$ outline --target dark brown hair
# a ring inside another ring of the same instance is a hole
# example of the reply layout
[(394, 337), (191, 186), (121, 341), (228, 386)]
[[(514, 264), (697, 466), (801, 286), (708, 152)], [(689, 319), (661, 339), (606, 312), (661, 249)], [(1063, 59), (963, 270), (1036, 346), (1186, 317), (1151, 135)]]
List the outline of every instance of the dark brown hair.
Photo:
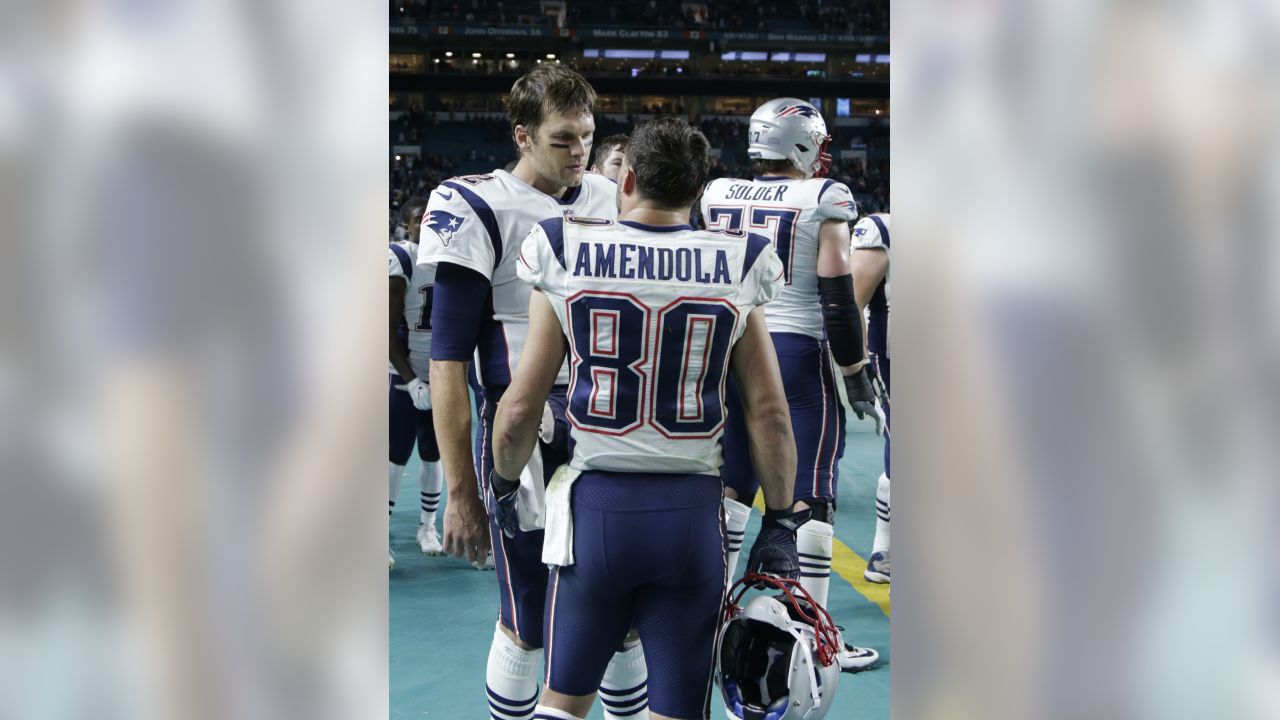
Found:
[(630, 138), (625, 134), (615, 134), (607, 137), (600, 141), (595, 147), (595, 158), (592, 164), (599, 165), (606, 161), (614, 148), (620, 148), (625, 150)]
[(759, 159), (752, 162), (753, 173), (757, 176), (762, 176), (779, 175), (796, 169), (795, 163), (788, 159)]
[(550, 63), (543, 63), (519, 78), (513, 85), (507, 101), (508, 115), (512, 131), (519, 125), (524, 125), (530, 134), (534, 134), (541, 123), (552, 113), (563, 113), (571, 109), (577, 109), (585, 113), (593, 113), (597, 97), (593, 88), (580, 74), (562, 65)]
[(633, 132), (627, 147), (626, 155), (630, 166), (636, 173), (638, 190), (641, 196), (659, 203), (664, 207), (677, 208), (691, 205), (697, 198), (707, 180), (710, 168), (709, 141), (697, 128), (691, 127), (683, 118), (663, 117), (642, 123)]
[(428, 199), (418, 196), (413, 196), (405, 200), (401, 208), (401, 219), (407, 228), (409, 237), (414, 243), (418, 242), (421, 225), (428, 203)]
[(407, 227), (422, 222), (422, 217), (425, 212), (428, 202), (426, 198), (419, 196), (411, 196), (402, 203), (401, 210), (401, 220)]

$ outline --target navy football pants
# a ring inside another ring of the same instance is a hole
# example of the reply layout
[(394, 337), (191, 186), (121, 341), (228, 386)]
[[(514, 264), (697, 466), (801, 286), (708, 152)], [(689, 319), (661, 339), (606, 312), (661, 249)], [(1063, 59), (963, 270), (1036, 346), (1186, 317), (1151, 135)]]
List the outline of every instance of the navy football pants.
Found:
[[(543, 648), (543, 621), (548, 574), (547, 566), (541, 561), (544, 531), (518, 532), (514, 538), (508, 538), (498, 529), (494, 517), (489, 517), (490, 532), (500, 595), (500, 622), (528, 646), (534, 648)], [(565, 386), (555, 386), (548, 399), (557, 425), (556, 436), (551, 444), (538, 443), (543, 454), (544, 480), (548, 481), (556, 469), (570, 460), (571, 452), (565, 416), (566, 390)], [(501, 395), (500, 391), (486, 390), (480, 408), (481, 432), (477, 435), (476, 462), (482, 496), (487, 490), (488, 474), (493, 465), (492, 442), (493, 421)]]
[[(794, 499), (834, 502), (838, 476), (838, 461), (843, 456), (845, 441), (845, 416), (835, 383), (840, 382), (830, 359), (827, 343), (804, 335), (792, 333), (771, 333), (786, 393), (797, 450), (797, 468)], [(759, 485), (750, 456), (749, 438), (744, 420), (742, 403), (735, 384), (737, 378), (731, 377), (726, 396), (727, 416), (723, 439), (724, 461), (721, 472), (725, 485), (737, 491), (739, 502), (751, 506)]]
[(547, 687), (568, 695), (587, 695), (597, 690), (609, 661), (633, 626), (640, 634), (648, 671), (648, 694), (651, 711), (672, 717), (696, 719), (707, 718), (714, 670), (714, 644), (725, 587), (726, 548), (721, 518), (722, 487), (718, 477), (703, 475), (641, 474), (588, 471), (579, 478), (573, 489), (574, 565), (555, 568), (548, 590), (546, 625)]

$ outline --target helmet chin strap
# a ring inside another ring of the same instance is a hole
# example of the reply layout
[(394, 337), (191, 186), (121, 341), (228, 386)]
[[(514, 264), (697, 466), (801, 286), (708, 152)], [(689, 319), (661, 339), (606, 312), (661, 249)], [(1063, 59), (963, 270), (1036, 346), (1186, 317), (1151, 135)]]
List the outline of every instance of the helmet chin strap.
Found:
[[(810, 655), (810, 661), (806, 663), (809, 676), (809, 693), (811, 700), (811, 707), (804, 717), (807, 718), (820, 709), (822, 699), (820, 694), (818, 685), (816, 664), (812, 655)], [(799, 631), (793, 629), (789, 632), (795, 637), (796, 644), (793, 648), (793, 653), (799, 652), (806, 640)]]

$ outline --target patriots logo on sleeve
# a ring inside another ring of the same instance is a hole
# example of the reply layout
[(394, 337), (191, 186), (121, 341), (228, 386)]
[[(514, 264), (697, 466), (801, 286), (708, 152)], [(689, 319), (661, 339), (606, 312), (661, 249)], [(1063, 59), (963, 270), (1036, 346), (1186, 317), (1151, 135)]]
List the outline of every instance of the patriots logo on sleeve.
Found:
[(867, 234), (867, 228), (859, 226), (854, 228), (854, 235), (857, 237), (861, 237)]
[(429, 212), (424, 220), (425, 226), (435, 232), (443, 245), (447, 247), (450, 243), (454, 235), (461, 227), (466, 219), (442, 210), (434, 210)]

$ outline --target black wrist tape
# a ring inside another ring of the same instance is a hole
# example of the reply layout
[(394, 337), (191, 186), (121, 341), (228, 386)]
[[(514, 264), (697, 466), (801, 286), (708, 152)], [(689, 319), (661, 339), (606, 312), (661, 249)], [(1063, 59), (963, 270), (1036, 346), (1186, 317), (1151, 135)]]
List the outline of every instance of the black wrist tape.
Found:
[(832, 353), (837, 363), (842, 366), (849, 366), (860, 362), (864, 358), (862, 323), (858, 315), (851, 273), (832, 278), (818, 277), (818, 287), (822, 312)]

